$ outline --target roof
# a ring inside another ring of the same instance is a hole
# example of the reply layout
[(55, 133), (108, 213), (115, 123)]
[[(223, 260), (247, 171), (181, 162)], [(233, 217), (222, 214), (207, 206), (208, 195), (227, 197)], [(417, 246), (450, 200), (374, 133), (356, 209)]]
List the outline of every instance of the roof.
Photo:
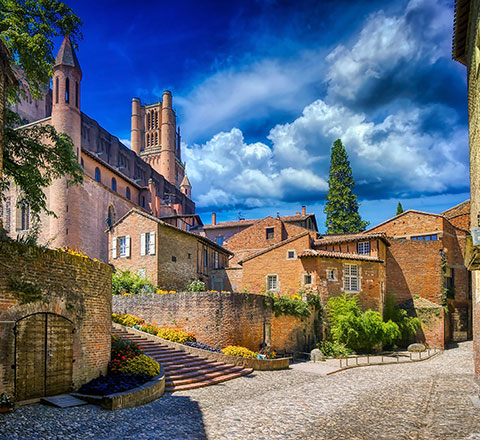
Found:
[[(227, 228), (247, 226), (247, 227), (252, 225), (265, 219), (250, 219), (248, 220), (240, 220), (232, 221), (220, 222), (216, 224), (210, 224), (204, 225), (203, 229), (214, 229)], [(316, 225), (315, 214), (307, 214), (305, 215), (298, 215), (277, 217), (281, 220), (285, 222), (290, 223), (306, 220), (311, 217)], [(267, 218), (271, 216), (267, 216)]]
[(65, 36), (61, 46), (57, 54), (55, 61), (55, 66), (66, 65), (77, 69), (81, 72), (80, 64), (74, 50), (69, 35)]
[(471, 4), (471, 0), (455, 0), (454, 25), (452, 47), (452, 58), (465, 65), (466, 65), (467, 36)]
[(270, 251), (280, 247), (291, 242), (295, 241), (300, 238), (301, 238), (310, 234), (312, 232), (306, 231), (302, 233), (285, 240), (282, 241), (268, 248), (264, 249), (249, 256), (237, 262), (240, 264), (240, 265), (247, 261), (257, 257)]
[(181, 229), (175, 226), (171, 225), (152, 215), (135, 208), (133, 208), (115, 222), (112, 228), (114, 228), (132, 214), (136, 214), (141, 215), (161, 225), (175, 230), (186, 235), (194, 237), (199, 241), (209, 245), (222, 252), (226, 254), (233, 255), (233, 253), (219, 245), (213, 241), (207, 238)]
[(470, 213), (470, 200), (467, 200), (447, 210), (442, 213), (447, 219), (450, 219), (461, 215), (465, 215)]
[(183, 179), (180, 185), (181, 187), (183, 186), (192, 188), (190, 187), (192, 187), (186, 174), (185, 174)]
[(314, 242), (315, 245), (323, 245), (339, 243), (359, 241), (364, 241), (367, 239), (381, 239), (388, 247), (390, 244), (385, 233), (381, 232), (373, 233), (365, 233), (350, 234), (327, 235), (321, 237)]
[(299, 258), (316, 257), (322, 257), (331, 258), (344, 259), (364, 261), (369, 261), (383, 263), (383, 260), (373, 256), (367, 255), (363, 255), (323, 250), (305, 249), (303, 253), (299, 255)]
[(443, 214), (435, 214), (416, 210), (412, 210), (410, 209), (406, 211), (385, 221), (377, 225), (370, 228), (366, 231), (363, 233), (368, 233), (374, 229), (375, 229), (395, 219), (397, 219), (409, 213), (414, 213), (424, 215), (432, 216), (436, 217), (445, 218)]

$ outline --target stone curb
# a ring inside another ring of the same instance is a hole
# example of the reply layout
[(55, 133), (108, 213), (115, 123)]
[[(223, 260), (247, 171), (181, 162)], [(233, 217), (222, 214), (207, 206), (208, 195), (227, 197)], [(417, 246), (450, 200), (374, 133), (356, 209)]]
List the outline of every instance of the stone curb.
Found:
[(262, 360), (260, 359), (252, 359), (226, 355), (222, 353), (210, 352), (210, 351), (187, 346), (182, 344), (173, 342), (130, 327), (127, 327), (117, 323), (112, 323), (113, 327), (118, 330), (124, 330), (132, 334), (143, 337), (151, 341), (157, 342), (175, 349), (184, 351), (200, 357), (206, 358), (217, 361), (253, 369), (255, 370), (268, 371), (288, 369), (290, 360), (289, 358), (269, 359)]

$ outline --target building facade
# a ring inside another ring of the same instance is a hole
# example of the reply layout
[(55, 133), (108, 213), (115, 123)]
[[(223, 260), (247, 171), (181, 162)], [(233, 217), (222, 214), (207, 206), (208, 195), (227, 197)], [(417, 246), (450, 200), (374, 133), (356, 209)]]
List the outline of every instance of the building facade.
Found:
[[(108, 243), (105, 231), (132, 208), (141, 209), (158, 218), (165, 216), (178, 223), (185, 229), (199, 223), (194, 221), (195, 205), (191, 198), (191, 186), (185, 173), (185, 164), (181, 162), (180, 137), (172, 104), (172, 96), (168, 90), (163, 93), (162, 101), (151, 105), (142, 106), (138, 97), (132, 100), (132, 149), (128, 148), (91, 118), (81, 111), (81, 87), (82, 73), (80, 65), (70, 40), (66, 36), (57, 55), (53, 73), (53, 89), (51, 95), (51, 114), (47, 114), (49, 106), (44, 104), (45, 116), (38, 120), (42, 106), (35, 102), (22, 104), (22, 117), (29, 122), (24, 128), (37, 124), (51, 124), (59, 132), (67, 133), (72, 139), (77, 157), (85, 172), (84, 183), (78, 186), (68, 186), (68, 178), (57, 179), (47, 190), (47, 205), (58, 217), (42, 216), (40, 241), (54, 247), (66, 246), (79, 250), (104, 261), (108, 261)], [(17, 209), (17, 201), (21, 194), (13, 184), (1, 211), (4, 227), (11, 236), (22, 234), (32, 227), (25, 209)], [(176, 216), (186, 216), (182, 222), (176, 221)]]

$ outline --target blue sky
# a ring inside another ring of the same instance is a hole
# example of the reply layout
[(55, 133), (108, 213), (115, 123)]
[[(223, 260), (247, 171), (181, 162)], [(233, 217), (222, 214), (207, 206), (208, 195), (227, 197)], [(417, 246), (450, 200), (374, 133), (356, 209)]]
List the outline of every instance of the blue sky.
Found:
[(130, 139), (130, 98), (137, 96), (147, 103), (156, 102), (164, 89), (171, 89), (184, 144), (183, 156), (193, 188), (193, 197), (205, 222), (210, 222), (210, 213), (215, 210), (219, 221), (237, 218), (240, 211), (245, 218), (294, 213), (305, 203), (308, 212), (314, 212), (322, 231), (324, 223), (323, 205), (328, 186), (329, 153), (334, 139), (341, 138), (349, 154), (363, 217), (374, 225), (394, 215), (399, 200), (405, 208), (439, 212), (468, 199), (468, 151), (466, 69), (451, 59), (453, 6), (450, 0), (346, 1), (165, 1), (127, 2), (66, 0), (84, 22), (78, 54), (84, 75), (82, 82), (82, 110), (121, 139)]

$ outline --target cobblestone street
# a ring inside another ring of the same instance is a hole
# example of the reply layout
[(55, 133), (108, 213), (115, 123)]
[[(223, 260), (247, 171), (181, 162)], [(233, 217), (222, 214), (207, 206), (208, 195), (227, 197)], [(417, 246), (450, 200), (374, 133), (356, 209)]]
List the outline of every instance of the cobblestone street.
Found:
[(480, 439), (480, 410), (473, 405), (470, 396), (480, 393), (473, 381), (472, 343), (466, 342), (428, 361), (409, 364), (358, 368), (327, 376), (295, 370), (275, 372), (259, 372), (215, 386), (169, 394), (151, 404), (128, 410), (109, 412), (90, 406), (66, 409), (60, 409), (38, 405), (23, 407), (8, 415), (0, 415), (0, 439), (149, 439), (207, 439), (211, 440), (264, 439)]

